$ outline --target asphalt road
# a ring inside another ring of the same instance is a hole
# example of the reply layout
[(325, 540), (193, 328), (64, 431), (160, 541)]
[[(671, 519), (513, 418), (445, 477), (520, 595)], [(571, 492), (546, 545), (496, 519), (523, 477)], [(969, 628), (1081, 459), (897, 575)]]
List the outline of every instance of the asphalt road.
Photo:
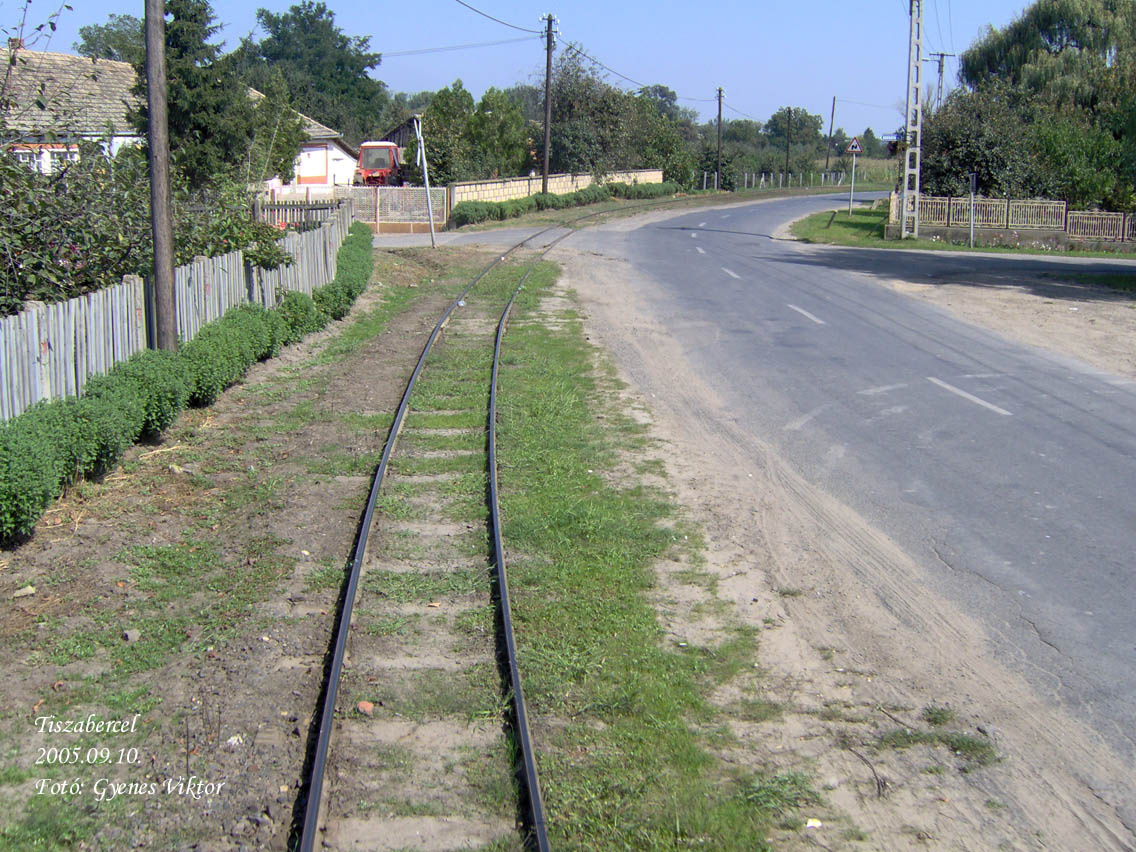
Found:
[(774, 446), (807, 479), (852, 507), (924, 563), (937, 588), (990, 628), (999, 658), (1097, 729), (1122, 755), (1136, 753), (1136, 383), (1002, 338), (876, 283), (876, 277), (924, 281), (964, 279), (975, 273), (1010, 276), (1066, 264), (1115, 268), (1115, 262), (807, 247), (772, 237), (777, 226), (806, 212), (833, 205), (834, 199), (810, 198), (696, 212), (625, 233), (586, 232), (572, 238), (571, 245), (626, 257), (650, 281), (652, 308), (737, 421)]

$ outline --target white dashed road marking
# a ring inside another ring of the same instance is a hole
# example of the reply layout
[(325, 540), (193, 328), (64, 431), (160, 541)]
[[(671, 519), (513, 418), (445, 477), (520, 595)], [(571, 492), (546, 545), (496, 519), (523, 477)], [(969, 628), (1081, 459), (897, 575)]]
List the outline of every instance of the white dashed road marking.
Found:
[(706, 254), (705, 250), (700, 247), (701, 246), (696, 246), (696, 249), (699, 254)]
[(929, 381), (965, 399), (1003, 416), (1012, 416), (1012, 413), (954, 386), (934, 377), (927, 377)]
[(824, 404), (787, 424), (783, 428), (788, 431), (798, 431), (809, 422), (829, 407), (829, 404)]
[(814, 322), (820, 325), (826, 325), (825, 321), (821, 319), (809, 312), (799, 307), (792, 304), (788, 304), (787, 307), (799, 313)]
[(722, 270), (728, 275), (735, 279), (741, 280), (741, 276), (729, 269), (722, 266)]
[(893, 390), (901, 389), (907, 386), (906, 382), (897, 384), (888, 385), (866, 389), (856, 392), (860, 395), (865, 395), (870, 396), (882, 394), (889, 392)]

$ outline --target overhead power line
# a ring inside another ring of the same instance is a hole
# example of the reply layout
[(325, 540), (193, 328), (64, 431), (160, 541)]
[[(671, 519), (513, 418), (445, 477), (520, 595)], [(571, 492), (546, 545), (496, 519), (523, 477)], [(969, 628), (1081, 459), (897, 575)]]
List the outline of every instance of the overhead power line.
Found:
[(470, 10), (486, 18), (503, 25), (520, 31), (540, 35), (544, 35), (541, 31), (529, 29), (512, 24), (495, 17), (476, 8), (463, 0), (456, 0), (456, 2)]
[(760, 122), (761, 120), (736, 108), (732, 107), (729, 103), (725, 103), (726, 108), (746, 118), (751, 120)]
[[(650, 87), (648, 85), (633, 79), (611, 68), (583, 51), (579, 45), (573, 42), (565, 42), (570, 50), (585, 59), (608, 72), (642, 89)], [(696, 102), (715, 102), (718, 98), (698, 98), (676, 95), (676, 99), (685, 101)]]
[(532, 36), (523, 37), (503, 40), (419, 49), (400, 51), (380, 52), (383, 59), (395, 57), (409, 56), (477, 48), (503, 45), (521, 42), (528, 42), (533, 40)]
[(599, 67), (620, 78), (627, 81), (640, 88), (646, 88), (647, 84), (639, 82), (611, 68), (583, 51), (576, 43), (570, 42), (566, 42), (569, 48), (578, 55), (588, 60)]

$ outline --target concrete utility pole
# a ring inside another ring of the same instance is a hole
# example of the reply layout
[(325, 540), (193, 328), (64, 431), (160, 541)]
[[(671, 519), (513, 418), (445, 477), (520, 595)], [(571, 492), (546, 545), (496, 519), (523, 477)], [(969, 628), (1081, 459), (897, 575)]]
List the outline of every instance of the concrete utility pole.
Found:
[(551, 90), (552, 59), (554, 47), (554, 39), (553, 28), (554, 16), (550, 12), (545, 16), (546, 26), (546, 64), (545, 97), (544, 142), (542, 181), (542, 193), (547, 194), (548, 189), (551, 137), (551, 119), (552, 113)]
[(921, 90), (922, 48), (922, 0), (910, 0), (909, 14), (910, 18), (909, 49), (906, 102), (906, 136), (907, 148), (905, 152), (903, 194), (900, 215), (901, 239), (910, 235), (918, 237), (920, 181), (921, 177), (921, 141), (922, 119)]
[(151, 189), (151, 217), (154, 254), (153, 267), (153, 282), (155, 322), (155, 344), (158, 349), (173, 350), (177, 348), (174, 285), (172, 220), (170, 209), (169, 149), (165, 39), (164, 0), (145, 0), (146, 73), (148, 102), (148, 155)]
[(829, 158), (832, 148), (833, 130), (836, 101), (836, 96), (833, 96), (830, 118), (830, 127), (828, 137), (828, 143), (826, 149), (826, 155), (825, 170), (827, 173), (829, 166)]
[(785, 166), (784, 170), (787, 178), (789, 174), (790, 144), (791, 136), (792, 107), (786, 107), (787, 118), (786, 137)]
[[(941, 52), (934, 52), (929, 55), (937, 59), (938, 69), (938, 78), (936, 99), (935, 106), (936, 111), (942, 105), (944, 72), (944, 64), (945, 58), (957, 56), (954, 54), (949, 54)], [(925, 61), (933, 61), (931, 60), (922, 60)]]
[(717, 163), (715, 177), (715, 190), (719, 189), (721, 180), (722, 146), (722, 108), (723, 90), (720, 86), (717, 90), (718, 109), (717, 118)]

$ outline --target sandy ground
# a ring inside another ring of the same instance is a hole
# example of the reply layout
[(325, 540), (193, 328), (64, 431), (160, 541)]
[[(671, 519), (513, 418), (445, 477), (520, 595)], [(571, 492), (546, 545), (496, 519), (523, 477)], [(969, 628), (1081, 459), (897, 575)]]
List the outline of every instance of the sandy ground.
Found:
[[(776, 841), (778, 848), (1136, 850), (1132, 769), (1084, 727), (1034, 692), (1022, 676), (994, 661), (983, 627), (923, 582), (928, 570), (850, 509), (802, 479), (769, 445), (735, 427), (651, 312), (650, 286), (626, 264), (562, 247), (555, 256), (566, 267), (562, 284), (582, 297), (589, 337), (609, 351), (624, 378), (651, 410), (655, 434), (663, 441), (672, 489), (706, 534), (709, 569), (718, 576), (717, 596), (729, 604), (729, 620), (759, 627), (763, 698), (783, 709), (774, 721), (732, 723), (737, 742), (723, 756), (748, 768), (807, 771), (822, 789), (827, 814), (812, 827), (791, 826)], [(969, 287), (880, 282), (942, 306), (1014, 339), (1055, 350), (1120, 374), (1136, 378), (1136, 301), (1130, 298), (1051, 299), (1040, 286)], [(992, 743), (1000, 759), (980, 768), (944, 745), (925, 744), (899, 749), (882, 746), (881, 736), (930, 736), (947, 729)], [(955, 719), (938, 729), (921, 716), (928, 706), (949, 708)], [(662, 595), (677, 599), (687, 593), (661, 570)], [(607, 226), (624, 231), (632, 222)]]

